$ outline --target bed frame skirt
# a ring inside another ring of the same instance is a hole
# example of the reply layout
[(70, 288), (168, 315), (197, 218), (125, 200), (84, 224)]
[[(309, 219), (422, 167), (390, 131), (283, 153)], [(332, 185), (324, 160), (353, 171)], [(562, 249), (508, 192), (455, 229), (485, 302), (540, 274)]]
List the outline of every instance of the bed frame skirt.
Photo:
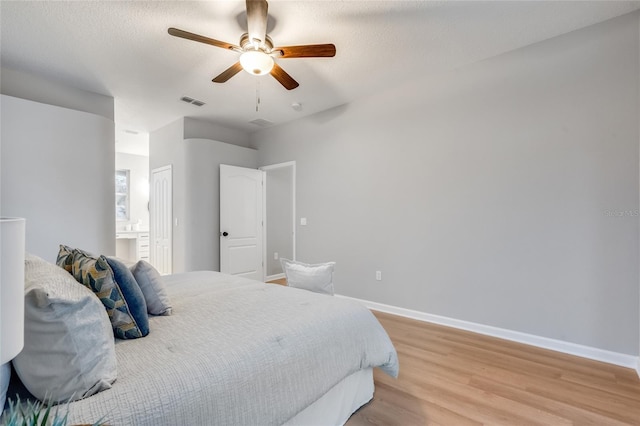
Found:
[(359, 408), (371, 400), (374, 392), (373, 371), (372, 367), (358, 371), (348, 376), (333, 387), (324, 395), (288, 421), (284, 425), (288, 426), (321, 425), (344, 425), (351, 415)]

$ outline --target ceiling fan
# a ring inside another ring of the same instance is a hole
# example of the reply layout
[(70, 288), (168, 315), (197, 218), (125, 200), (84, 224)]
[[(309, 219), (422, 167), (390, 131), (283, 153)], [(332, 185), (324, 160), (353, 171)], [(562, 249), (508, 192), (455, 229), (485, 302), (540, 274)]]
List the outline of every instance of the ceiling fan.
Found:
[(239, 46), (210, 38), (175, 28), (167, 29), (170, 35), (234, 51), (241, 53), (239, 61), (211, 80), (216, 83), (224, 83), (243, 69), (252, 75), (261, 75), (270, 74), (288, 90), (294, 89), (300, 85), (275, 62), (274, 58), (283, 58), (334, 57), (336, 52), (335, 44), (323, 44), (274, 47), (273, 42), (267, 34), (268, 4), (266, 0), (246, 0), (246, 6), (248, 33), (243, 34), (240, 39)]

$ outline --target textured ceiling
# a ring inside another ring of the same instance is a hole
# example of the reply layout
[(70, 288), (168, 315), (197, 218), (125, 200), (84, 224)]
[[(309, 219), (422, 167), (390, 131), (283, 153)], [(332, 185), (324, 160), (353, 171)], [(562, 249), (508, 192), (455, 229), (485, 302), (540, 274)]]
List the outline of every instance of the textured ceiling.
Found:
[[(182, 116), (197, 117), (247, 131), (258, 130), (250, 121), (259, 118), (278, 124), (345, 103), (402, 80), (428, 78), (429, 74), (456, 68), (639, 9), (639, 1), (499, 1), (495, 2), (425, 1), (273, 1), (269, 2), (269, 33), (276, 45), (334, 43), (338, 50), (335, 58), (279, 59), (278, 63), (300, 83), (300, 88), (288, 92), (270, 76), (256, 77), (242, 72), (224, 84), (213, 84), (211, 79), (236, 61), (238, 55), (234, 52), (169, 36), (166, 29), (171, 26), (236, 44), (244, 30), (244, 1), (189, 2), (185, 1), (44, 1), (1, 1), (1, 66), (38, 74), (69, 85), (115, 97), (118, 128), (146, 132), (154, 130)], [(183, 95), (206, 102), (201, 108), (178, 101)], [(301, 102), (303, 109), (300, 113), (291, 108), (293, 102)], [(260, 112), (255, 111), (257, 90), (261, 99)]]

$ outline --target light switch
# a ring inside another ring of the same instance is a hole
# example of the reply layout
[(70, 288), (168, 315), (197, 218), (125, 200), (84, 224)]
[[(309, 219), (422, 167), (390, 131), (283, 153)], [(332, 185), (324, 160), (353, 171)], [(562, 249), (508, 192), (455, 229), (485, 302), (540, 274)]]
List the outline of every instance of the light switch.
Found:
[(300, 225), (302, 226), (306, 226), (307, 224), (307, 219), (305, 218), (301, 218), (300, 221)]

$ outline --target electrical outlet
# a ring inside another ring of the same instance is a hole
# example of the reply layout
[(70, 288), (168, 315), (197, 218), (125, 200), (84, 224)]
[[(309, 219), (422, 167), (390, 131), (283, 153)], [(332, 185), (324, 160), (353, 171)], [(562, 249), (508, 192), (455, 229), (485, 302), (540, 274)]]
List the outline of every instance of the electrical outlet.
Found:
[(305, 218), (301, 218), (300, 221), (300, 225), (302, 226), (306, 226), (307, 224), (307, 219)]
[(279, 256), (277, 252), (274, 252), (274, 260), (278, 260)]
[(381, 271), (376, 271), (376, 279), (377, 281), (381, 281), (382, 277), (381, 275)]

